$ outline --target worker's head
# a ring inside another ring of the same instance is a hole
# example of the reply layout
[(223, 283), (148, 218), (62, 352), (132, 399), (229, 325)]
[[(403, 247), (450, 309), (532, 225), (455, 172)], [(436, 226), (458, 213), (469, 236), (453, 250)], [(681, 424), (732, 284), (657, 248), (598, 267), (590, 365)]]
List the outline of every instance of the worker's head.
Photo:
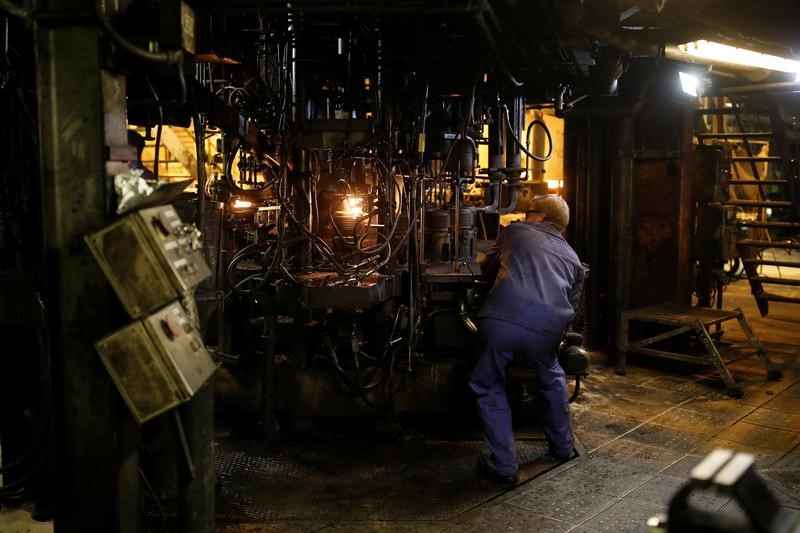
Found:
[(552, 194), (549, 194), (535, 197), (531, 202), (530, 206), (526, 212), (526, 220), (536, 222), (548, 222), (562, 232), (565, 231), (569, 221), (569, 208), (566, 202), (559, 196)]

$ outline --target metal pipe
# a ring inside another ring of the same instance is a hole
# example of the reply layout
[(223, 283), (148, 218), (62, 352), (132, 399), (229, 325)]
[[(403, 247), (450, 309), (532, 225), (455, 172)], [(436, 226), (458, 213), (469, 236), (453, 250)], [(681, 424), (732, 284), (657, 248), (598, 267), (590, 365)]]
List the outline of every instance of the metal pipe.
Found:
[(618, 155), (615, 160), (612, 184), (612, 212), (611, 259), (615, 267), (614, 282), (614, 291), (610, 310), (612, 335), (607, 338), (616, 339), (616, 330), (620, 327), (622, 311), (629, 306), (631, 275), (630, 271), (631, 253), (632, 188), (633, 184), (634, 144), (634, 116), (626, 116), (621, 122), (618, 132), (616, 147)]
[(754, 92), (773, 91), (779, 91), (784, 89), (788, 92), (800, 92), (800, 81), (793, 81), (789, 82), (784, 82), (766, 83), (749, 85), (734, 87), (721, 88), (721, 94), (725, 95), (732, 94), (737, 94)]
[(501, 215), (510, 213), (516, 210), (517, 202), (518, 202), (519, 188), (515, 187), (509, 190), (509, 204), (505, 207), (500, 207), (499, 212)]
[(453, 190), (454, 220), (453, 231), (451, 237), (454, 242), (454, 253), (451, 259), (451, 267), (453, 272), (457, 272), (459, 267), (460, 251), (460, 204), (459, 200), (460, 190), (459, 180), (457, 172), (454, 182)]
[(502, 200), (502, 182), (498, 181), (490, 184), (489, 188), (492, 200), (489, 206), (481, 209), (486, 212), (496, 212), (500, 214), (507, 214), (513, 212), (516, 208), (518, 200), (519, 190), (518, 188), (512, 188), (509, 193), (509, 203), (504, 208), (501, 204)]
[[(524, 119), (524, 98), (516, 94), (512, 100), (510, 109), (504, 107), (504, 110), (507, 114), (509, 132), (513, 138), (517, 140), (521, 139)], [(521, 175), (521, 170), (512, 170), (521, 168), (522, 145), (514, 142), (508, 142), (505, 147), (505, 157), (506, 175), (511, 180), (519, 179)]]
[(197, 208), (198, 210), (196, 222), (201, 232), (201, 237), (203, 244), (202, 249), (206, 251), (205, 240), (206, 199), (206, 181), (207, 179), (205, 165), (205, 152), (203, 144), (203, 128), (200, 119), (200, 115), (197, 110), (196, 97), (194, 101), (195, 112), (193, 117), (196, 153), (197, 177)]
[(459, 315), (463, 323), (472, 334), (477, 334), (478, 330), (477, 326), (474, 322), (468, 315), (466, 311), (466, 306), (463, 300), (459, 300)]
[[(418, 180), (419, 192), (419, 205), (414, 205), (414, 209), (419, 209), (419, 253), (420, 264), (425, 262), (425, 224), (426, 220), (425, 213), (425, 193), (424, 178)], [(416, 172), (412, 170), (412, 175), (416, 175)]]
[(275, 372), (274, 356), (275, 338), (275, 325), (277, 317), (273, 311), (269, 308), (265, 298), (264, 311), (264, 324), (262, 332), (263, 350), (263, 359), (261, 389), (261, 408), (262, 426), (265, 437), (278, 431), (278, 426), (274, 414), (274, 394)]
[[(437, 14), (479, 14), (488, 10), (488, 4), (484, 2), (467, 2), (462, 5), (421, 7), (417, 4), (408, 6), (388, 5), (382, 2), (362, 3), (358, 5), (333, 3), (326, 5), (311, 5), (305, 0), (291, 4), (295, 6), (301, 5), (304, 13), (328, 13), (333, 14), (340, 13), (344, 14), (361, 13), (408, 14), (432, 15)], [(245, 3), (239, 5), (228, 3), (223, 5), (216, 2), (194, 4), (196, 12), (212, 14), (265, 13), (284, 13), (289, 9), (285, 2), (276, 2), (276, 5)]]
[(497, 99), (494, 109), (494, 116), (492, 121), (489, 125), (489, 146), (488, 144), (490, 176), (492, 173), (492, 169), (498, 169), (504, 167), (504, 141), (503, 134), (504, 130), (503, 125), (503, 108), (498, 94)]

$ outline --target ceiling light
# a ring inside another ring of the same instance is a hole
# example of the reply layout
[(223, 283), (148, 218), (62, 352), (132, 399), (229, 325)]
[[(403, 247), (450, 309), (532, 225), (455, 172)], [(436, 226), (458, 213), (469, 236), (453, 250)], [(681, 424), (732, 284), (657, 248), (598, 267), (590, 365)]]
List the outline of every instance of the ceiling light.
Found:
[(676, 46), (679, 52), (698, 62), (716, 62), (755, 68), (800, 74), (800, 61), (780, 57), (731, 46), (711, 41), (700, 40), (683, 44)]
[(687, 94), (694, 97), (698, 97), (698, 92), (699, 80), (696, 76), (680, 71), (679, 75), (681, 86), (682, 91)]

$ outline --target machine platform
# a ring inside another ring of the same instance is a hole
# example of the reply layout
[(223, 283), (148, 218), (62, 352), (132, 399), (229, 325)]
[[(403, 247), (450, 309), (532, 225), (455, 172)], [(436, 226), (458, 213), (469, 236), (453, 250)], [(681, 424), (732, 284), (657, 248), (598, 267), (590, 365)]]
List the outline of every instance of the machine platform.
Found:
[[(705, 364), (716, 368), (727, 388), (729, 396), (741, 397), (742, 393), (725, 364), (709, 332), (709, 328), (727, 321), (736, 319), (747, 336), (749, 345), (754, 348), (760, 359), (767, 369), (767, 378), (775, 380), (780, 379), (781, 373), (769, 359), (766, 350), (757, 337), (740, 308), (733, 310), (720, 310), (709, 308), (666, 303), (657, 305), (624, 311), (621, 320), (618, 343), (617, 373), (625, 374), (627, 352), (632, 352), (691, 363)], [(686, 335), (695, 335), (702, 348), (702, 355), (694, 355), (656, 348), (657, 343)], [(633, 340), (629, 338), (631, 321), (664, 325), (660, 333)]]

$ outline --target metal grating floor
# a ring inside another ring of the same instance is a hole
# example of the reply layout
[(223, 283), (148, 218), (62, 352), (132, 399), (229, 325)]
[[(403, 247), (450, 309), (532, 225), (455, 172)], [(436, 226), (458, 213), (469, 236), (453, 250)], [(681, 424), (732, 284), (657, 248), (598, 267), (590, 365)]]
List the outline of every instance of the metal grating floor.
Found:
[[(217, 474), (219, 481), (217, 495), (217, 523), (244, 523), (292, 520), (447, 520), (499, 495), (502, 491), (477, 477), (474, 466), (485, 450), (481, 441), (432, 441), (417, 439), (398, 442), (375, 442), (338, 438), (334, 439), (311, 439), (268, 445), (262, 442), (218, 441), (216, 449)], [(547, 455), (545, 440), (517, 441), (521, 464), (520, 483), (525, 482), (553, 468), (557, 463)]]

